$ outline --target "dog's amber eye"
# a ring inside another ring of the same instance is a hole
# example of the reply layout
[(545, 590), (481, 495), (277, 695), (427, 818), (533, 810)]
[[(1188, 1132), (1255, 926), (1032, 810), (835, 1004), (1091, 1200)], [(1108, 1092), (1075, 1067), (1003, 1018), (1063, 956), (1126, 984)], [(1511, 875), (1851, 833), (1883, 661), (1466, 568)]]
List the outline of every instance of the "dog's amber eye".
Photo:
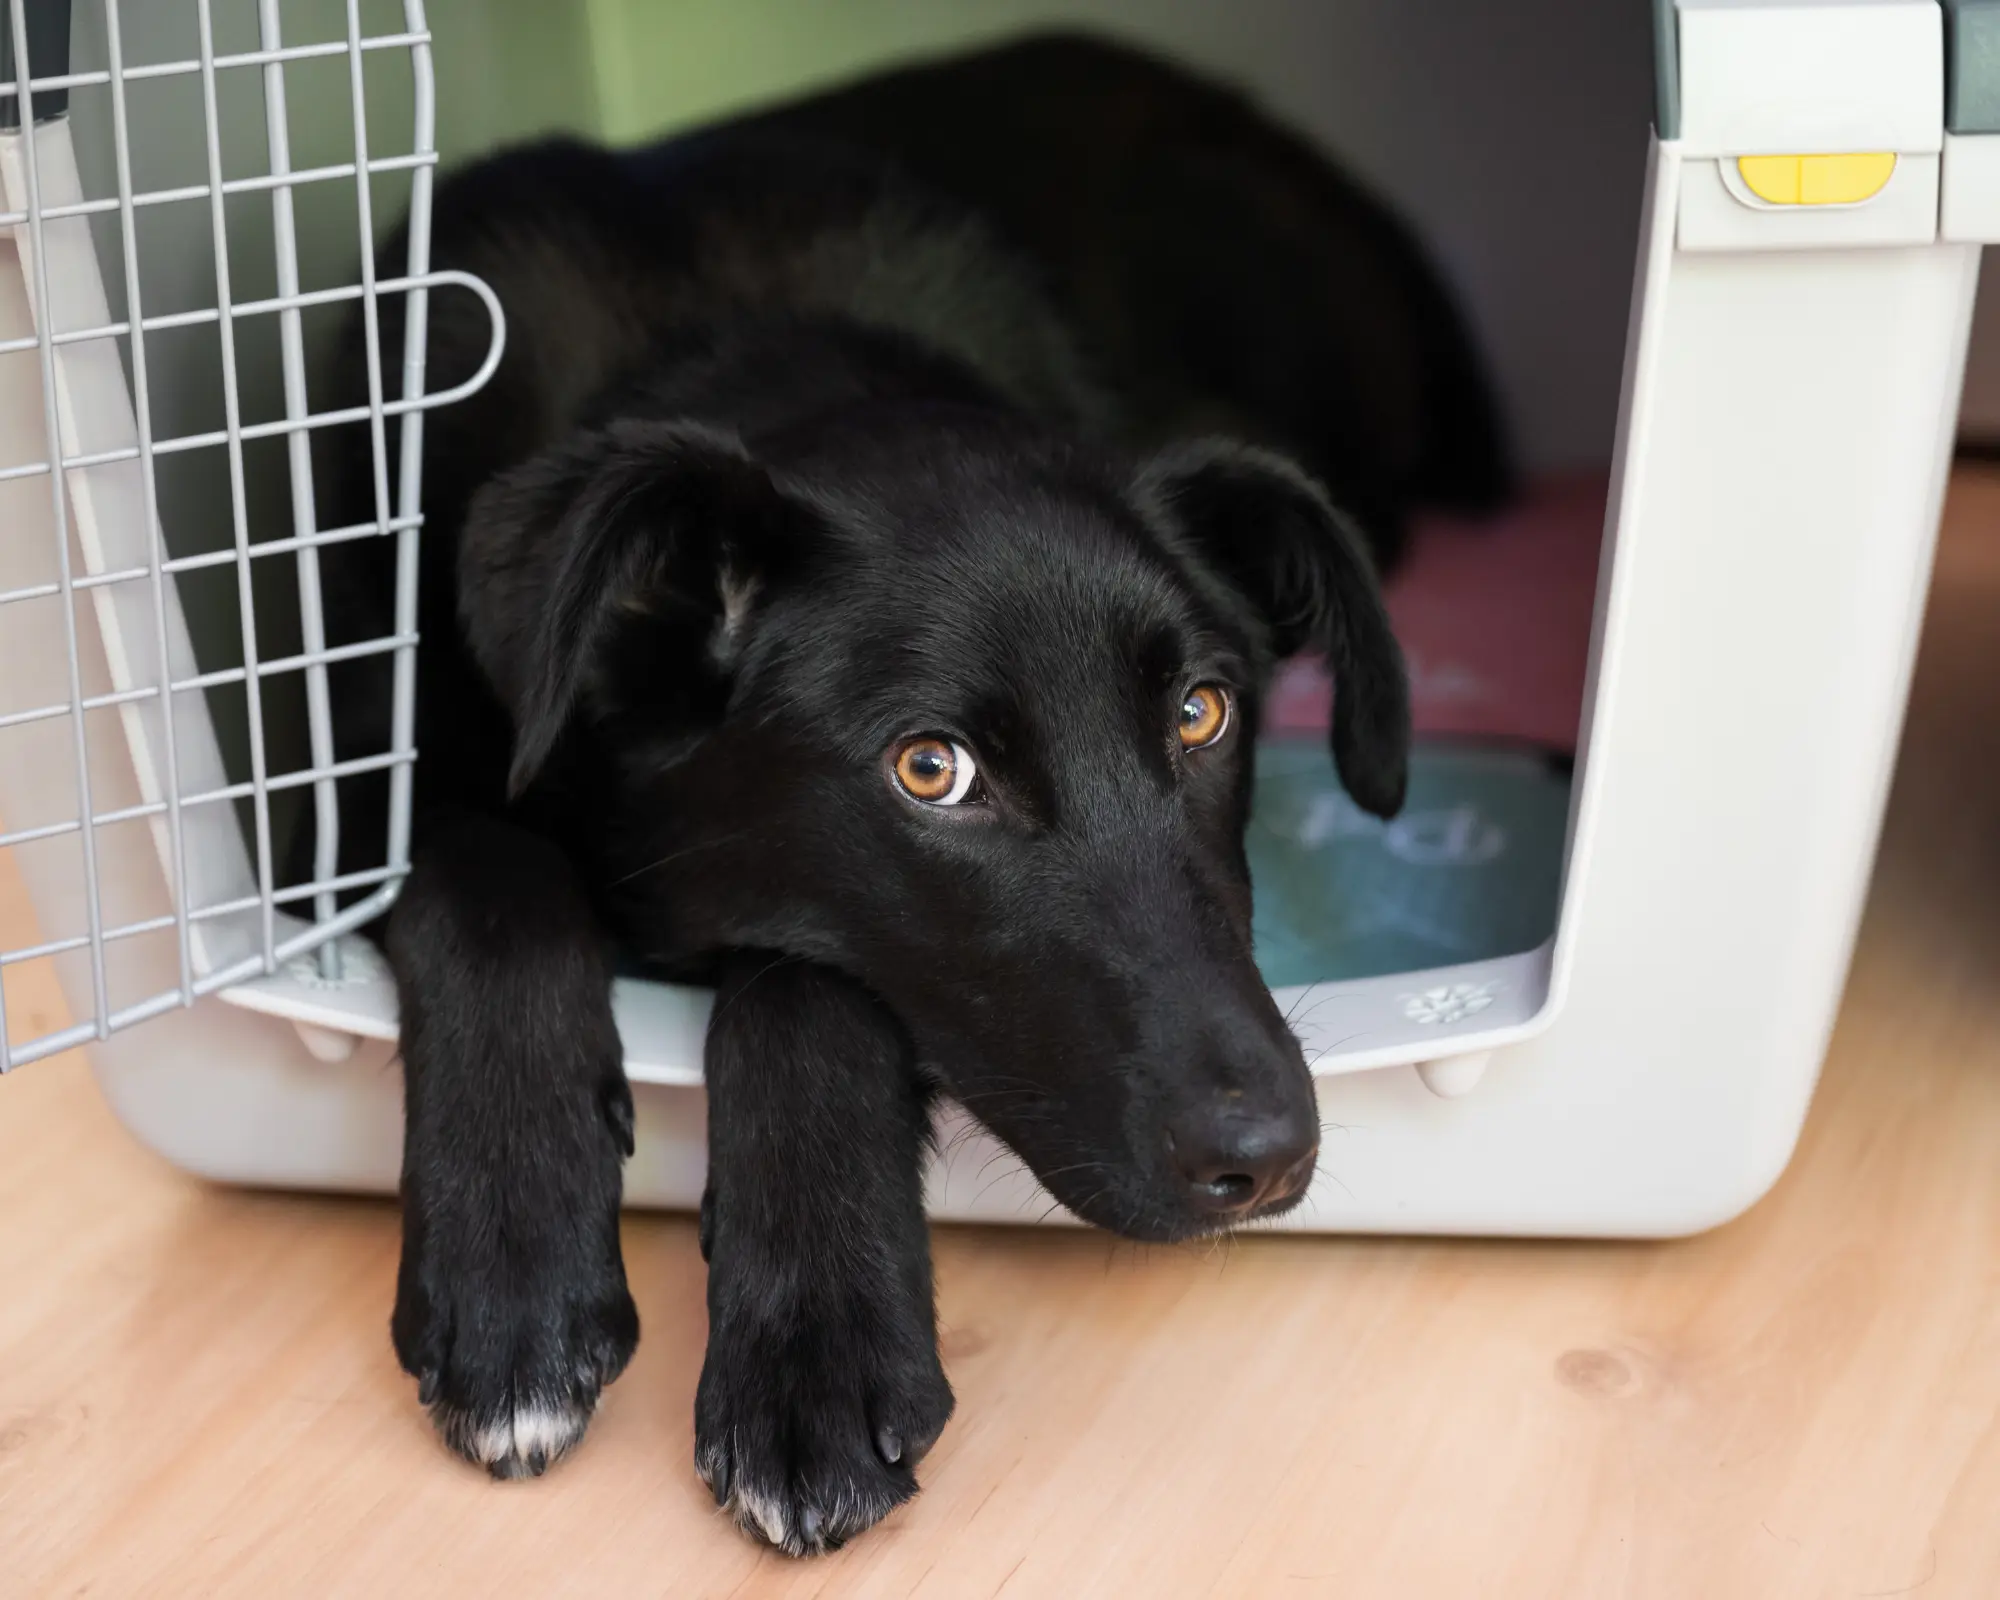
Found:
[(1214, 744), (1224, 733), (1229, 723), (1231, 700), (1226, 690), (1214, 685), (1200, 685), (1189, 691), (1179, 710), (1178, 733), (1184, 749), (1195, 750)]
[(892, 767), (897, 784), (912, 798), (929, 805), (947, 806), (961, 804), (972, 791), (978, 770), (970, 752), (956, 742), (936, 736), (924, 736), (906, 741), (896, 750)]

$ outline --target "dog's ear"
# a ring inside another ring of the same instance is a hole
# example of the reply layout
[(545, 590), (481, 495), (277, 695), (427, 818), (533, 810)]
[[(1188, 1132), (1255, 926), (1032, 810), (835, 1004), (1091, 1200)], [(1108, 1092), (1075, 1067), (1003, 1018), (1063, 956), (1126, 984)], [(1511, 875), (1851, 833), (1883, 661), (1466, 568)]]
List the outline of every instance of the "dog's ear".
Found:
[(696, 423), (625, 421), (580, 433), (490, 481), (471, 502), (459, 552), (458, 611), (471, 653), (513, 720), (515, 740), (508, 782), (510, 795), (518, 795), (540, 771), (589, 690), (613, 692), (636, 684), (660, 706), (719, 709), (744, 617), (767, 582), (801, 546), (813, 514), (784, 494), (736, 438)]
[(1324, 652), (1336, 681), (1331, 741), (1336, 767), (1349, 794), (1365, 809), (1381, 817), (1396, 814), (1405, 796), (1411, 732), (1409, 694), (1403, 658), (1391, 629), (1363, 536), (1313, 479), (1281, 455), (1222, 441), (1202, 441), (1169, 448), (1142, 469), (1136, 490), (1142, 505), (1162, 515), (1255, 611), (1278, 658), (1312, 647)]

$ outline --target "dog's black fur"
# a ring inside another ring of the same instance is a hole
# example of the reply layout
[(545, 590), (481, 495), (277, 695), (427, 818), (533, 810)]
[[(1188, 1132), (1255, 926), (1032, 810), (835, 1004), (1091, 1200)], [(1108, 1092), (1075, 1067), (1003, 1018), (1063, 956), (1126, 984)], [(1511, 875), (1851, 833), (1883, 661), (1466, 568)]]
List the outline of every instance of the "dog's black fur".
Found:
[[(914, 1468), (953, 1407), (936, 1349), (921, 1179), (931, 1097), (944, 1090), (978, 1114), (1079, 1216), (1141, 1238), (1176, 1239), (1295, 1204), (1318, 1141), (1313, 1091), (1299, 1049), (1252, 965), (1245, 834), (1260, 694), (1279, 657), (1322, 648), (1338, 673), (1333, 755), (1354, 798), (1382, 815), (1401, 804), (1408, 740), (1406, 685), (1351, 503), (1385, 553), (1416, 502), (1486, 503), (1506, 491), (1506, 457), (1484, 380), (1447, 297), (1399, 224), (1293, 139), (1217, 88), (1118, 47), (1056, 37), (916, 70), (631, 156), (557, 142), (502, 155), (443, 184), (435, 202), (435, 263), (483, 275), (508, 308), (508, 355), (482, 394), (427, 421), (415, 862), (386, 934), (401, 1000), (408, 1114), (395, 1346), (449, 1443), (502, 1476), (537, 1473), (575, 1442), (637, 1338), (616, 1223), (634, 1116), (608, 1000), (614, 948), (654, 972), (718, 985), (706, 1056), (711, 1174), (701, 1222), (712, 1325), (697, 1401), (697, 1465), (746, 1527), (793, 1553), (835, 1546), (915, 1492)], [(337, 642), (394, 632), (392, 540), (328, 561)], [(934, 733), (975, 752), (983, 789), (951, 809), (912, 800), (891, 773), (898, 742)], [(342, 756), (388, 748), (388, 665), (375, 657), (336, 670)], [(429, 349), (433, 387), (470, 372), (488, 332), (469, 296), (435, 295)], [(382, 859), (383, 779), (346, 784), (344, 866)], [(1226, 688), (1234, 718), (1214, 745), (1184, 751), (1175, 720), (1196, 685)], [(356, 518), (372, 509), (368, 457), (350, 452), (327, 475)], [(1164, 441), (1220, 418), (1307, 461), (1233, 443)], [(380, 342), (393, 374), (402, 326), (388, 307)], [(364, 388), (358, 339), (342, 383)]]

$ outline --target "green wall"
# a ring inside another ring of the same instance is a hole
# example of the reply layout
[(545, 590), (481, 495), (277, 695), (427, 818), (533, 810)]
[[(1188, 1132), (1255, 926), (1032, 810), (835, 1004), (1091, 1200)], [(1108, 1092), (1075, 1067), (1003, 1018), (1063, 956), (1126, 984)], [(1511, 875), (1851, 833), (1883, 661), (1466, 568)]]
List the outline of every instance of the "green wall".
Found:
[[(531, 0), (431, 0), (427, 13), (438, 44), (441, 149), (448, 161), (550, 128), (592, 133), (613, 142), (630, 142), (867, 70), (889, 58), (945, 50), (1094, 11), (1115, 28), (1129, 4), (1067, 5), (1046, 0)], [(1217, 11), (1210, 0), (1170, 0), (1137, 8), (1155, 35), (1176, 17), (1196, 21)]]
[(938, 50), (1011, 30), (1038, 16), (1056, 16), (1066, 8), (1027, 0), (842, 0), (802, 5), (793, 0), (588, 0), (587, 10), (604, 136), (620, 142), (700, 121), (739, 106), (775, 99), (806, 86), (852, 76), (892, 56)]
[(1214, 0), (1068, 0), (680, 0), (585, 0), (583, 25), (594, 67), (601, 132), (614, 143), (632, 140), (864, 72), (892, 58), (947, 51), (1037, 26), (1082, 21), (1212, 57), (1219, 42), (1255, 35), (1254, 12)]
[(500, 144), (549, 130), (601, 135), (600, 89), (593, 49), (594, 32), (587, 0), (430, 0), (425, 10), (435, 39), (439, 149), (447, 165)]

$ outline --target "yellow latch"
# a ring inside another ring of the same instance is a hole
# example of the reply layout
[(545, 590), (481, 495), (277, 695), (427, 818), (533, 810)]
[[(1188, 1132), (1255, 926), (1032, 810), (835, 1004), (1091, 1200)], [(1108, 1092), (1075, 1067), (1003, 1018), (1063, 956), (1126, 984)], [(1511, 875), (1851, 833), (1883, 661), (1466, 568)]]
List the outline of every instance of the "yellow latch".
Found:
[(1744, 183), (1755, 196), (1771, 204), (1784, 206), (1854, 204), (1871, 199), (1886, 186), (1894, 172), (1898, 157), (1892, 153), (1743, 156), (1736, 163)]

